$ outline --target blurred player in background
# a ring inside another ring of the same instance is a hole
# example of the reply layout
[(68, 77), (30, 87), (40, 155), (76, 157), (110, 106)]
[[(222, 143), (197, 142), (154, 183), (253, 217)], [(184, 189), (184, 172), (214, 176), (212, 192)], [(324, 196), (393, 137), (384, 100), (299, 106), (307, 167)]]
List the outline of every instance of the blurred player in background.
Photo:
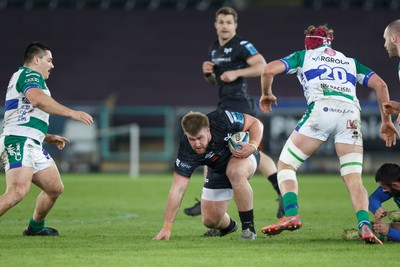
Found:
[[(400, 20), (395, 20), (388, 25), (384, 31), (384, 35), (383, 36), (385, 41), (384, 46), (388, 53), (389, 57), (400, 57)], [(394, 101), (389, 101), (383, 104), (384, 112), (387, 114), (400, 114), (400, 102)], [(398, 74), (400, 80), (400, 62), (398, 68)], [(400, 115), (397, 119), (398, 124), (400, 124)]]
[(297, 51), (282, 59), (271, 62), (266, 66), (261, 79), (262, 95), (260, 99), (260, 106), (264, 113), (272, 111), (272, 103), (277, 104), (277, 100), (272, 91), (272, 85), (274, 77), (279, 74), (296, 74), (303, 88), (308, 108), (287, 141), (281, 153), (278, 163), (278, 180), (283, 199), (285, 210), (285, 216), (277, 223), (264, 227), (261, 231), (269, 236), (276, 235), (285, 230), (295, 230), (302, 226), (298, 210), (298, 187), (296, 172), (305, 160), (309, 157), (333, 134), (335, 142), (335, 148), (340, 164), (340, 173), (350, 194), (351, 201), (358, 221), (358, 228), (364, 241), (370, 243), (382, 243), (371, 231), (368, 209), (368, 195), (362, 181), (363, 147), (361, 128), (360, 105), (356, 95), (356, 82), (375, 90), (380, 109), (382, 122), (380, 132), (388, 147), (395, 144), (398, 133), (391, 120), (390, 116), (384, 114), (381, 108), (383, 102), (390, 100), (387, 86), (383, 80), (369, 68), (363, 65), (355, 59), (347, 57), (339, 51), (332, 49), (333, 30), (324, 25), (319, 27), (309, 26), (305, 33), (305, 50)]
[[(399, 242), (400, 240), (400, 222), (398, 222), (399, 218), (397, 218), (397, 222), (386, 223), (382, 219), (388, 215), (388, 211), (382, 207), (382, 203), (392, 198), (396, 204), (399, 209), (400, 207), (400, 166), (396, 164), (392, 163), (385, 163), (378, 169), (375, 176), (375, 180), (379, 185), (377, 189), (370, 195), (369, 200), (369, 209), (374, 215), (376, 220), (373, 224), (373, 229), (375, 233), (381, 235), (390, 239), (391, 240)], [(400, 211), (398, 211), (398, 216), (400, 213)]]
[(24, 56), (24, 65), (16, 72), (12, 76), (7, 89), (6, 98), (3, 131), (1, 135), (0, 150), (6, 173), (6, 192), (0, 196), (0, 217), (18, 203), (28, 194), (32, 182), (42, 190), (37, 199), (35, 210), (27, 228), (23, 231), (23, 235), (30, 236), (54, 236), (60, 234), (55, 228), (45, 227), (45, 218), (64, 189), (60, 174), (52, 158), (42, 146), (43, 141), (54, 145), (61, 150), (69, 140), (65, 137), (48, 134), (49, 114), (67, 117), (84, 123), (88, 125), (93, 122), (93, 118), (87, 113), (70, 109), (56, 102), (51, 96), (45, 81), (49, 76), (54, 67), (52, 54), (49, 47), (37, 42), (27, 45)]
[[(254, 99), (251, 98), (247, 90), (248, 85), (246, 79), (250, 77), (260, 77), (262, 71), (266, 64), (264, 57), (260, 54), (252, 44), (236, 34), (238, 16), (236, 11), (232, 8), (228, 7), (223, 7), (216, 12), (216, 17), (215, 26), (218, 38), (212, 45), (209, 51), (209, 61), (203, 62), (202, 68), (206, 81), (213, 85), (217, 84), (219, 88), (219, 99), (218, 108), (241, 112), (255, 116), (257, 112)], [(258, 170), (271, 182), (278, 195), (279, 201), (279, 207), (276, 215), (279, 219), (284, 214), (282, 201), (277, 181), (277, 169), (273, 160), (261, 151), (261, 158)], [(186, 214), (194, 216), (201, 214), (200, 205), (198, 201), (193, 207), (185, 209)]]
[[(237, 231), (237, 223), (226, 213), (230, 198), (234, 198), (242, 225), (242, 234), (239, 240), (256, 240), (256, 233), (254, 227), (253, 200), (253, 191), (248, 181), (253, 175), (259, 163), (259, 153), (258, 146), (261, 142), (263, 131), (263, 125), (259, 120), (246, 114), (219, 109), (207, 115), (198, 112), (190, 112), (183, 117), (181, 123), (184, 134), (179, 145), (178, 154), (174, 168), (174, 177), (166, 206), (164, 220), (164, 226), (154, 239), (158, 240), (170, 238), (172, 226), (193, 172), (200, 166), (208, 166), (208, 171), (203, 187), (201, 205), (203, 225), (211, 229), (203, 235), (207, 237), (216, 236), (223, 236)], [(250, 142), (243, 145), (242, 150), (229, 150), (228, 141), (233, 134), (242, 131), (248, 131), (250, 136)]]

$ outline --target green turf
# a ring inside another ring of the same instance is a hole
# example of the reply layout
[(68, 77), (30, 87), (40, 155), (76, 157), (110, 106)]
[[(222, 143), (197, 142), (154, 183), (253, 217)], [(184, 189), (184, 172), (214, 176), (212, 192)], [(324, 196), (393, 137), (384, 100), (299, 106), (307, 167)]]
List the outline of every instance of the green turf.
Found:
[[(157, 241), (151, 240), (162, 227), (165, 203), (172, 179), (172, 174), (143, 175), (138, 179), (131, 179), (127, 175), (95, 174), (82, 175), (64, 174), (65, 191), (48, 217), (46, 225), (57, 228), (60, 232), (60, 237), (24, 237), (21, 233), (31, 216), (38, 191), (33, 185), (31, 191), (24, 200), (0, 218), (0, 266), (178, 266), (324, 266), (394, 266), (399, 262), (398, 244), (388, 243), (383, 246), (368, 245), (356, 240), (341, 240), (341, 234), (344, 229), (356, 227), (356, 220), (346, 188), (338, 175), (299, 175), (300, 194), (299, 199), (303, 228), (294, 232), (284, 232), (273, 238), (264, 237), (259, 228), (276, 221), (275, 215), (277, 206), (276, 195), (267, 180), (259, 176), (254, 177), (251, 182), (254, 189), (255, 201), (255, 221), (258, 232), (258, 240), (251, 242), (237, 241), (240, 231), (222, 238), (202, 238), (202, 234), (206, 229), (202, 226), (200, 217), (191, 217), (184, 215), (181, 208), (176, 219), (170, 241)], [(193, 177), (181, 206), (186, 207), (193, 205), (195, 197), (199, 197), (202, 185), (201, 174)], [(375, 189), (376, 185), (372, 177), (365, 176), (364, 181), (369, 193)], [(228, 211), (234, 219), (239, 220), (233, 200)], [(4, 191), (5, 186), (4, 175), (0, 175), (0, 190)], [(384, 206), (389, 210), (395, 208), (395, 204), (391, 201)]]

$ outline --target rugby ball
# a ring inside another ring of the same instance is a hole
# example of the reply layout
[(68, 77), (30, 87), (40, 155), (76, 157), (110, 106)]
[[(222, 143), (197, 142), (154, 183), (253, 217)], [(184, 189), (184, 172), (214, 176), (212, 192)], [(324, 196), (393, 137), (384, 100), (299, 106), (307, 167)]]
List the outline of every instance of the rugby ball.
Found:
[(242, 148), (242, 146), (238, 144), (238, 142), (249, 143), (249, 133), (247, 132), (236, 132), (236, 133), (232, 135), (230, 139), (228, 141), (228, 145), (230, 149), (241, 150)]

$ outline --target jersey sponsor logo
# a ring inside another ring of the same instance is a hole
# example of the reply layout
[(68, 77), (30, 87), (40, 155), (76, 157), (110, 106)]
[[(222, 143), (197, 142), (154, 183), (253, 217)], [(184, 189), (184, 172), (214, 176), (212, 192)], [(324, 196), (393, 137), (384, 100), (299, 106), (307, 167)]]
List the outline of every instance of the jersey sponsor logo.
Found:
[(215, 153), (215, 152), (212, 151), (210, 152), (205, 155), (205, 159), (209, 159), (212, 162), (214, 162), (218, 160), (220, 156), (220, 155)]
[(231, 62), (231, 58), (230, 57), (224, 58), (225, 57), (220, 57), (218, 58), (213, 58), (212, 60), (212, 64), (213, 62), (216, 66), (217, 65), (222, 62)]
[(333, 63), (346, 65), (350, 64), (349, 62), (345, 61), (344, 61), (341, 59), (336, 58), (332, 57), (324, 56), (319, 56), (311, 59), (314, 60), (316, 62), (320, 61), (325, 62), (331, 62)]
[(37, 82), (38, 84), (39, 80), (40, 79), (33, 77), (31, 78), (25, 79), (25, 81), (23, 82), (28, 83), (32, 83)]
[(233, 49), (231, 48), (224, 48), (224, 53), (227, 54), (231, 53)]
[(177, 167), (187, 169), (189, 170), (193, 167), (188, 164), (183, 162), (179, 159), (178, 160), (177, 158), (175, 163)]
[(336, 51), (330, 48), (326, 48), (324, 51), (324, 53), (325, 53), (331, 56), (335, 56), (336, 55)]
[(330, 85), (325, 83), (321, 83), (321, 88), (324, 89), (332, 90), (341, 92), (346, 93), (351, 93), (351, 89), (347, 87), (343, 86), (338, 86)]

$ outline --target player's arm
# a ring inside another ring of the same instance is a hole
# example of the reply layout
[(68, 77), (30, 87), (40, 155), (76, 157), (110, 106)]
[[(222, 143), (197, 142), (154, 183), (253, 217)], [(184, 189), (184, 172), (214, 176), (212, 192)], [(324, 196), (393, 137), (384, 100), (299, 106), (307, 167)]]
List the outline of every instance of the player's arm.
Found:
[(392, 146), (396, 144), (396, 136), (400, 137), (399, 133), (392, 122), (391, 115), (385, 113), (383, 109), (383, 103), (389, 101), (389, 95), (388, 88), (386, 84), (377, 74), (373, 74), (368, 81), (368, 87), (374, 90), (376, 94), (378, 103), (380, 108), (381, 118), (382, 123), (381, 128), (381, 137), (385, 140), (387, 148)]
[(382, 191), (382, 187), (378, 186), (378, 187), (369, 197), (369, 208), (370, 212), (374, 215), (376, 219), (380, 219), (386, 216), (387, 214), (387, 210), (383, 208), (382, 207), (382, 203), (385, 202), (391, 198), (392, 198), (392, 195), (387, 192)]
[(250, 140), (248, 144), (244, 143), (238, 143), (242, 146), (242, 150), (231, 150), (232, 154), (236, 157), (242, 158), (243, 157), (247, 157), (254, 153), (258, 148), (261, 142), (263, 135), (263, 124), (256, 118), (252, 116), (247, 114), (243, 114), (244, 116), (244, 125), (242, 131), (248, 131), (249, 133), (249, 140)]
[(73, 110), (61, 104), (56, 101), (51, 97), (44, 93), (41, 89), (37, 88), (29, 88), (25, 94), (26, 97), (31, 104), (36, 107), (49, 114), (54, 115), (68, 117), (74, 120), (80, 121), (88, 125), (89, 125), (93, 122), (93, 118), (88, 114), (86, 112)]
[(171, 186), (166, 206), (164, 218), (164, 223), (163, 227), (157, 235), (152, 239), (157, 240), (161, 240), (163, 239), (168, 240), (170, 237), (173, 224), (177, 213), (181, 204), (184, 194), (189, 183), (189, 178), (178, 174), (179, 173), (174, 172), (174, 177), (172, 186)]
[(266, 64), (264, 57), (260, 54), (256, 54), (248, 58), (246, 61), (249, 66), (245, 68), (227, 71), (226, 71), (220, 76), (221, 80), (227, 83), (232, 82), (239, 78), (240, 77), (246, 78), (255, 77), (260, 77), (262, 71)]
[(391, 226), (388, 230), (388, 235), (387, 233), (388, 238), (389, 238), (396, 242), (400, 242), (400, 230), (398, 229), (396, 229), (392, 227)]
[(279, 60), (275, 60), (267, 64), (264, 69), (261, 75), (261, 91), (260, 106), (261, 110), (265, 113), (272, 111), (272, 102), (277, 107), (277, 101), (276, 97), (272, 94), (272, 84), (275, 76), (284, 73), (286, 69), (284, 63)]
[(249, 67), (241, 69), (236, 70), (238, 77), (250, 78), (251, 77), (260, 77), (261, 74), (264, 68), (267, 64), (264, 58), (261, 54), (257, 54), (248, 58), (246, 61), (249, 66)]
[(215, 76), (214, 69), (213, 71), (214, 64), (210, 61), (204, 61), (202, 67), (204, 77), (207, 82), (213, 85), (217, 83)]

